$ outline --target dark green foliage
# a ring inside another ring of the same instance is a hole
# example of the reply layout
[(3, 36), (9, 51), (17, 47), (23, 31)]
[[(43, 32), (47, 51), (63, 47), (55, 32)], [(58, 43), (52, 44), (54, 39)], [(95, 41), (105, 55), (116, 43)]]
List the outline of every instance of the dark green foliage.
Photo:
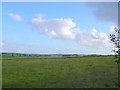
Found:
[(115, 58), (119, 59), (115, 61), (118, 63), (120, 62), (120, 29), (115, 28), (115, 30), (116, 34), (110, 34), (111, 41), (115, 44), (115, 46), (118, 50), (117, 51), (113, 50), (115, 54)]

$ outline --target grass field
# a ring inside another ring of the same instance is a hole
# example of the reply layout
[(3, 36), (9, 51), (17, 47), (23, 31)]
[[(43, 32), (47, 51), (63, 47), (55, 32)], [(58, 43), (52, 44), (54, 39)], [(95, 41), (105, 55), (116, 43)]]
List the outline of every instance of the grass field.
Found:
[(44, 57), (40, 56), (41, 57), (29, 56), (13, 56), (15, 57), (7, 56), (3, 56), (2, 66), (3, 74), (2, 72), (3, 78), (2, 76), (3, 84), (3, 88), (47, 88), (117, 88), (118, 86), (118, 67), (116, 63), (114, 61), (113, 57), (109, 56), (102, 56), (96, 57), (98, 56), (91, 57), (93, 56), (79, 57), (52, 57), (48, 56)]

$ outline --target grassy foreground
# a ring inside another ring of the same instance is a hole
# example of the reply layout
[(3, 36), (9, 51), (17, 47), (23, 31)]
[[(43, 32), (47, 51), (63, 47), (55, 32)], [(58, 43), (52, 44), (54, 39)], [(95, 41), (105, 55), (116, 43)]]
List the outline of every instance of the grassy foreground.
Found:
[(3, 57), (3, 61), (2, 65), (3, 75), (2, 79), (3, 81), (3, 88), (117, 88), (118, 82), (118, 67), (116, 63), (114, 61), (113, 57), (108, 56), (108, 57), (101, 56), (99, 57), (89, 57), (91, 56), (83, 57), (71, 57), (73, 58), (65, 57), (34, 57), (30, 56), (28, 57), (24, 57), (20, 56), (22, 57)]

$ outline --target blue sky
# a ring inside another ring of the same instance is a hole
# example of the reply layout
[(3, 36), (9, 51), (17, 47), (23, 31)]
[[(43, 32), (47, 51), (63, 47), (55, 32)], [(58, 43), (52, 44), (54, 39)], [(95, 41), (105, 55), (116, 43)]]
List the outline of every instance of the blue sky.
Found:
[(3, 40), (2, 39), (3, 52), (15, 52), (28, 53), (49, 54), (59, 54), (57, 53), (66, 54), (71, 54), (75, 53), (84, 54), (111, 54), (111, 44), (108, 36), (110, 32), (111, 28), (112, 28), (117, 25), (115, 20), (117, 20), (117, 16), (116, 3), (88, 3), (82, 2), (70, 3), (66, 2), (60, 3), (50, 2), (46, 3), (40, 2), (23, 2), (15, 3), (11, 2), (5, 3), (6, 2), (2, 3), (2, 28), (3, 28), (2, 32)]

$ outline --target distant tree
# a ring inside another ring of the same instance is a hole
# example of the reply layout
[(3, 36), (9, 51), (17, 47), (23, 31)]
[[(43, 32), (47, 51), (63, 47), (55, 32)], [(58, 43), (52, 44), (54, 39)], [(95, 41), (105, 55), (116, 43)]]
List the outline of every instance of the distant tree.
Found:
[(11, 56), (14, 56), (14, 53), (11, 53)]
[(117, 64), (120, 62), (120, 29), (116, 28), (115, 29), (115, 33), (114, 34), (110, 34), (111, 41), (112, 41), (117, 49), (118, 50), (113, 50), (115, 54), (115, 58), (117, 58), (117, 62), (116, 60)]

